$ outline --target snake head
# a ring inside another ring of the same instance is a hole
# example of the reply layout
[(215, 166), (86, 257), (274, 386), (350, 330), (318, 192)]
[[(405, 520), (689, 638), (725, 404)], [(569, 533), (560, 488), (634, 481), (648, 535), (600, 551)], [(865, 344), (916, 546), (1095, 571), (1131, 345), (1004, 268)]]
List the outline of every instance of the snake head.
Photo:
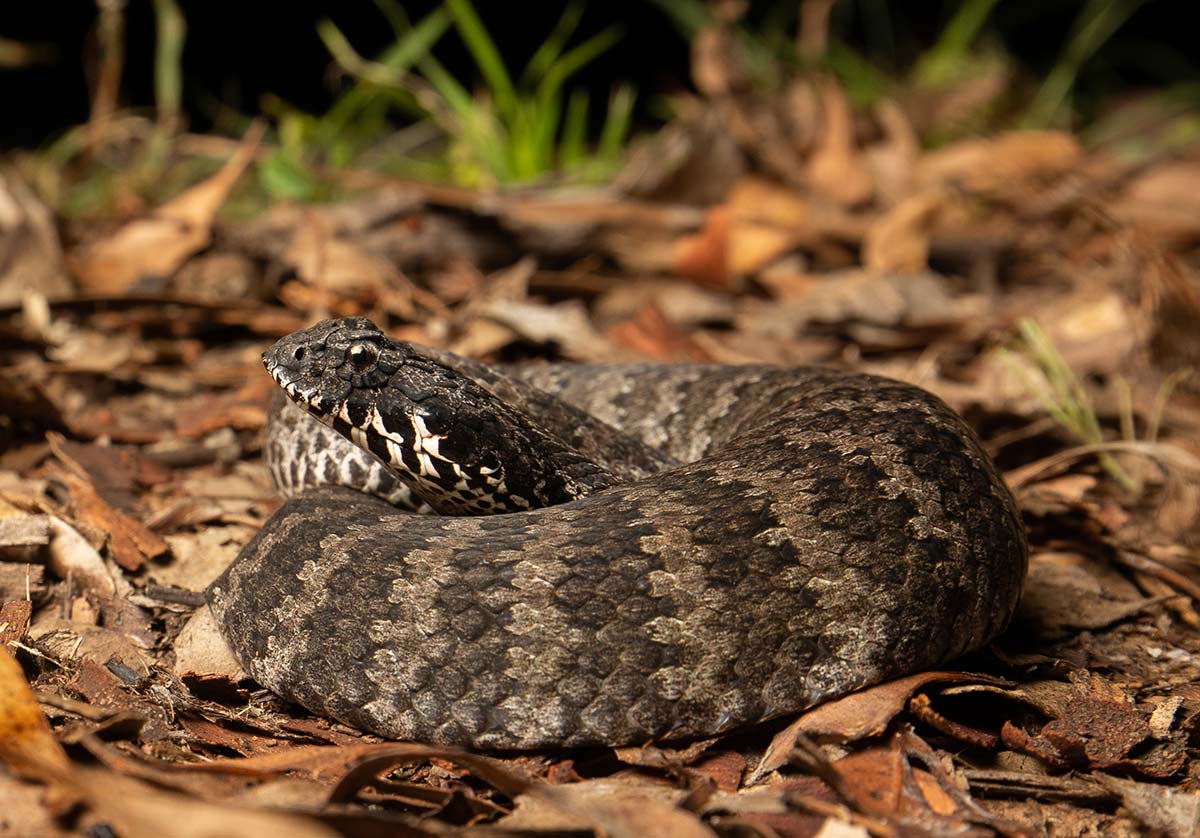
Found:
[(391, 370), (381, 369), (380, 356), (387, 342), (385, 335), (370, 320), (360, 317), (347, 317), (323, 321), (307, 329), (295, 332), (281, 339), (263, 354), (263, 362), (268, 372), (288, 397), (319, 418), (325, 418), (337, 413), (355, 388), (378, 386), (387, 380)]

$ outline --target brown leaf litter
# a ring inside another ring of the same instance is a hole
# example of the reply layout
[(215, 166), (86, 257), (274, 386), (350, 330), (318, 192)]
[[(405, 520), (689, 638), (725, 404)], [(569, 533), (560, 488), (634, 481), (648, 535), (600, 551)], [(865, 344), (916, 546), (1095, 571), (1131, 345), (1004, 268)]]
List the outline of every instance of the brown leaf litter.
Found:
[[(773, 96), (748, 90), (719, 27), (697, 42), (698, 99), (660, 141), (616, 182), (631, 191), (479, 193), (356, 173), (358, 195), (324, 206), (279, 206), (255, 219), (227, 222), (218, 211), (260, 138), (250, 135), (215, 177), (124, 224), (60, 224), (10, 169), (0, 181), (0, 383), (0, 761), (0, 835), (547, 835), (1193, 835), (1200, 826), (1200, 443), (1200, 408), (1194, 326), (1200, 316), (1200, 215), (1187, 213), (1194, 149), (1131, 163), (1062, 132), (1016, 132), (920, 149), (914, 105), (891, 103), (857, 114), (830, 80), (795, 79)], [(323, 316), (363, 313), (397, 335), (491, 360), (536, 359), (826, 363), (902, 377), (939, 393), (973, 424), (1014, 486), (1033, 547), (1026, 597), (1013, 626), (987, 650), (943, 669), (883, 684), (769, 725), (700, 742), (578, 752), (483, 755), (369, 737), (288, 706), (245, 677), (223, 647), (199, 595), (277, 505), (259, 455), (269, 383), (256, 358), (273, 339)], [(1015, 336), (1020, 319), (1034, 317), (1087, 391), (1102, 438), (1085, 444), (1055, 423), (1035, 394), (1055, 385)], [(1132, 475), (1137, 491), (1123, 489), (1097, 459), (1103, 453)]]

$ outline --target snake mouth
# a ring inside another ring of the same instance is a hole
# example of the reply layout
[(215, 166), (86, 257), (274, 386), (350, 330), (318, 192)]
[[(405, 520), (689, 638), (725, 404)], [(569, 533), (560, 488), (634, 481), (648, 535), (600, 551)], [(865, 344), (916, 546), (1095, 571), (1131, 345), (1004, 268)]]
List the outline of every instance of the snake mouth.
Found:
[(299, 388), (299, 375), (279, 365), (277, 365), (267, 370), (278, 386), (286, 393), (289, 398), (294, 399), (301, 398), (298, 392)]

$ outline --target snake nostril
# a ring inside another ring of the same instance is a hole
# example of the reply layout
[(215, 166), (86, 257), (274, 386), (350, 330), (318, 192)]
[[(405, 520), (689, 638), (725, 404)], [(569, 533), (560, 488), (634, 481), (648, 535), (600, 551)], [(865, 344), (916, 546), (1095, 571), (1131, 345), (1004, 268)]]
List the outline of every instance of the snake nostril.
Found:
[(294, 349), (293, 356), (295, 361), (300, 362), (306, 357), (307, 351), (306, 347), (301, 346)]

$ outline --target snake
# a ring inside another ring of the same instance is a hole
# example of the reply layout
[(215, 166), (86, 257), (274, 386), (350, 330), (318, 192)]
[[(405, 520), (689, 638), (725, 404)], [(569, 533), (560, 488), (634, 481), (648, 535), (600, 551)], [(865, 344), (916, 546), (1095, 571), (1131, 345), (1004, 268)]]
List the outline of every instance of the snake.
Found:
[(717, 364), (488, 364), (390, 337), (365, 317), (329, 319), (281, 338), (262, 357), (277, 390), (263, 444), (264, 458), (283, 502), (205, 593), (213, 618), (244, 670), (266, 689), (321, 716), (391, 739), (491, 750), (524, 750), (627, 745), (705, 738), (783, 717), (876, 683), (923, 671), (985, 646), (1006, 628), (1018, 603), (1028, 560), (1024, 530), (1012, 495), (976, 435), (954, 411), (927, 390), (887, 378), (826, 367)]

